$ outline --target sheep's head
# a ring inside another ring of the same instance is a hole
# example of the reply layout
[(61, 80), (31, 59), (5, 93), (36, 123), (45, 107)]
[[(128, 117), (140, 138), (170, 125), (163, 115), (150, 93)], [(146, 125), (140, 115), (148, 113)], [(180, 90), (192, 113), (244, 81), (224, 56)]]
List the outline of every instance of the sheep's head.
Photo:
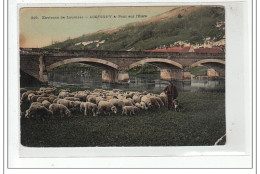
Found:
[(30, 113), (30, 112), (29, 108), (28, 110), (26, 110), (25, 118), (28, 118)]
[(75, 107), (76, 106), (75, 102), (71, 101), (70, 104), (71, 107)]
[(152, 104), (150, 100), (148, 103), (147, 101), (147, 104), (148, 108), (152, 107)]
[(112, 112), (116, 114), (117, 112), (117, 108), (114, 106), (112, 106), (111, 109)]
[(134, 111), (139, 111), (139, 108), (135, 106), (132, 107), (134, 107)]
[(69, 117), (71, 116), (71, 111), (67, 110), (66, 109), (65, 114), (68, 118)]
[(74, 102), (74, 107), (80, 107), (81, 102), (77, 101)]

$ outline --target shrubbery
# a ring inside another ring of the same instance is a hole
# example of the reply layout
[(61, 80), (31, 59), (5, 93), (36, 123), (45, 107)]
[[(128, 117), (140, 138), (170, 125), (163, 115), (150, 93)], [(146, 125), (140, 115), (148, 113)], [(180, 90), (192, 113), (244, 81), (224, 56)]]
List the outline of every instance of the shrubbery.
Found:
[[(204, 39), (210, 37), (211, 39), (215, 38), (216, 41), (221, 40), (225, 34), (225, 31), (216, 27), (217, 22), (225, 22), (225, 12), (224, 8), (218, 7), (203, 7), (198, 10), (193, 12), (186, 16), (179, 16), (162, 21), (146, 24), (147, 25), (130, 26), (113, 33), (101, 33), (90, 35), (84, 35), (80, 37), (73, 39), (69, 39), (63, 42), (58, 43), (45, 47), (46, 48), (55, 49), (53, 48), (68, 49), (75, 49), (81, 50), (85, 49), (108, 50), (138, 50), (153, 49), (161, 45), (165, 45), (168, 46), (173, 43), (177, 41), (184, 41), (189, 42), (192, 44), (200, 44), (204, 43)], [(105, 40), (105, 43), (97, 47), (95, 43), (84, 46), (85, 45), (75, 46), (76, 43), (87, 41), (91, 41), (94, 40)]]

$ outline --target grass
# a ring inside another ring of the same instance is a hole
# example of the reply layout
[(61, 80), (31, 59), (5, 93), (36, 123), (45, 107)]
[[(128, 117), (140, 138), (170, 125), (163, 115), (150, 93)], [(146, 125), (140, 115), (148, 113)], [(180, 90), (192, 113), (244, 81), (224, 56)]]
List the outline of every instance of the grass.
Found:
[[(182, 17), (173, 17), (166, 20), (160, 21), (155, 22), (143, 25), (134, 26), (130, 26), (123, 28), (116, 32), (112, 33), (100, 33), (89, 35), (84, 35), (73, 39), (69, 39), (63, 42), (57, 43), (44, 47), (50, 49), (54, 49), (85, 50), (109, 50), (113, 51), (124, 50), (130, 50), (128, 49), (139, 51), (137, 50), (153, 49), (160, 46), (164, 45), (168, 46), (173, 43), (177, 41), (184, 41), (189, 42), (192, 44), (200, 44), (204, 43), (204, 40), (209, 37), (215, 41), (221, 40), (225, 34), (225, 31), (216, 27), (217, 22), (225, 22), (225, 12), (224, 8), (218, 7), (204, 7), (202, 8)], [(90, 44), (85, 46), (81, 45), (75, 46), (76, 43), (87, 41), (92, 41), (94, 40), (105, 40), (105, 43), (96, 48), (96, 44)]]
[(142, 111), (133, 116), (100, 116), (96, 117), (88, 116), (84, 116), (80, 113), (74, 113), (71, 118), (64, 118), (56, 117), (53, 119), (46, 119), (45, 121), (21, 118), (21, 142), (23, 146), (38, 147), (76, 147), (99, 146), (184, 146), (213, 145), (219, 138), (225, 134), (225, 97), (224, 93), (200, 93), (180, 92), (179, 100), (184, 109), (180, 112), (169, 111), (165, 108), (159, 109), (153, 109), (146, 112)]

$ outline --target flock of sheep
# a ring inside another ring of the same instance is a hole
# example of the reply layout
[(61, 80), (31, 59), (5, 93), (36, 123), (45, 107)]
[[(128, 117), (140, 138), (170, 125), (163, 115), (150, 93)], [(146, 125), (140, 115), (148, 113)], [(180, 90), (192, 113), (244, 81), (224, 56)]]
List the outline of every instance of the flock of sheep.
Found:
[(21, 98), (20, 99), (21, 104), (24, 102), (30, 103), (30, 107), (25, 112), (21, 112), (21, 116), (24, 116), (25, 118), (36, 117), (44, 118), (46, 116), (60, 115), (61, 116), (70, 117), (72, 112), (82, 112), (85, 116), (89, 115), (96, 116), (103, 114), (103, 115), (107, 115), (121, 113), (121, 115), (133, 115), (137, 112), (141, 110), (147, 110), (154, 107), (157, 108), (161, 108), (165, 106), (166, 102), (166, 96), (163, 92), (159, 95), (146, 92), (124, 92), (120, 89), (106, 90), (100, 89), (96, 89), (92, 91), (89, 90), (73, 92), (70, 92), (70, 90), (60, 90), (58, 96), (55, 95), (56, 87), (41, 87), (38, 91), (28, 90), (24, 88), (20, 89)]

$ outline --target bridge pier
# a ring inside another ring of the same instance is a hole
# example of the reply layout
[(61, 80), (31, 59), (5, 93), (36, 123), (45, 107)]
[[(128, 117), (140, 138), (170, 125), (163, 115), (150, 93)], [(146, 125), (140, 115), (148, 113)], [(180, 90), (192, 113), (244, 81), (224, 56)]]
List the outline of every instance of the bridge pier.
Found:
[(117, 79), (119, 83), (124, 82), (128, 82), (129, 78), (129, 76), (128, 72), (118, 72), (118, 79)]
[(182, 80), (183, 78), (183, 72), (182, 70), (168, 69), (161, 69), (160, 72), (160, 78), (163, 80)]
[(116, 71), (117, 70), (103, 70), (102, 73), (102, 81), (105, 82), (111, 83), (115, 83), (118, 75)]
[(48, 82), (47, 70), (46, 69), (45, 62), (43, 56), (40, 56), (39, 61), (39, 80), (42, 82)]
[(219, 77), (219, 73), (214, 69), (211, 68), (207, 70), (207, 76), (211, 78), (212, 77)]
[(115, 70), (110, 70), (106, 69), (108, 70), (103, 70), (102, 73), (102, 80), (103, 82), (114, 83), (118, 83), (127, 82), (129, 79), (129, 74), (126, 72), (122, 72)]

